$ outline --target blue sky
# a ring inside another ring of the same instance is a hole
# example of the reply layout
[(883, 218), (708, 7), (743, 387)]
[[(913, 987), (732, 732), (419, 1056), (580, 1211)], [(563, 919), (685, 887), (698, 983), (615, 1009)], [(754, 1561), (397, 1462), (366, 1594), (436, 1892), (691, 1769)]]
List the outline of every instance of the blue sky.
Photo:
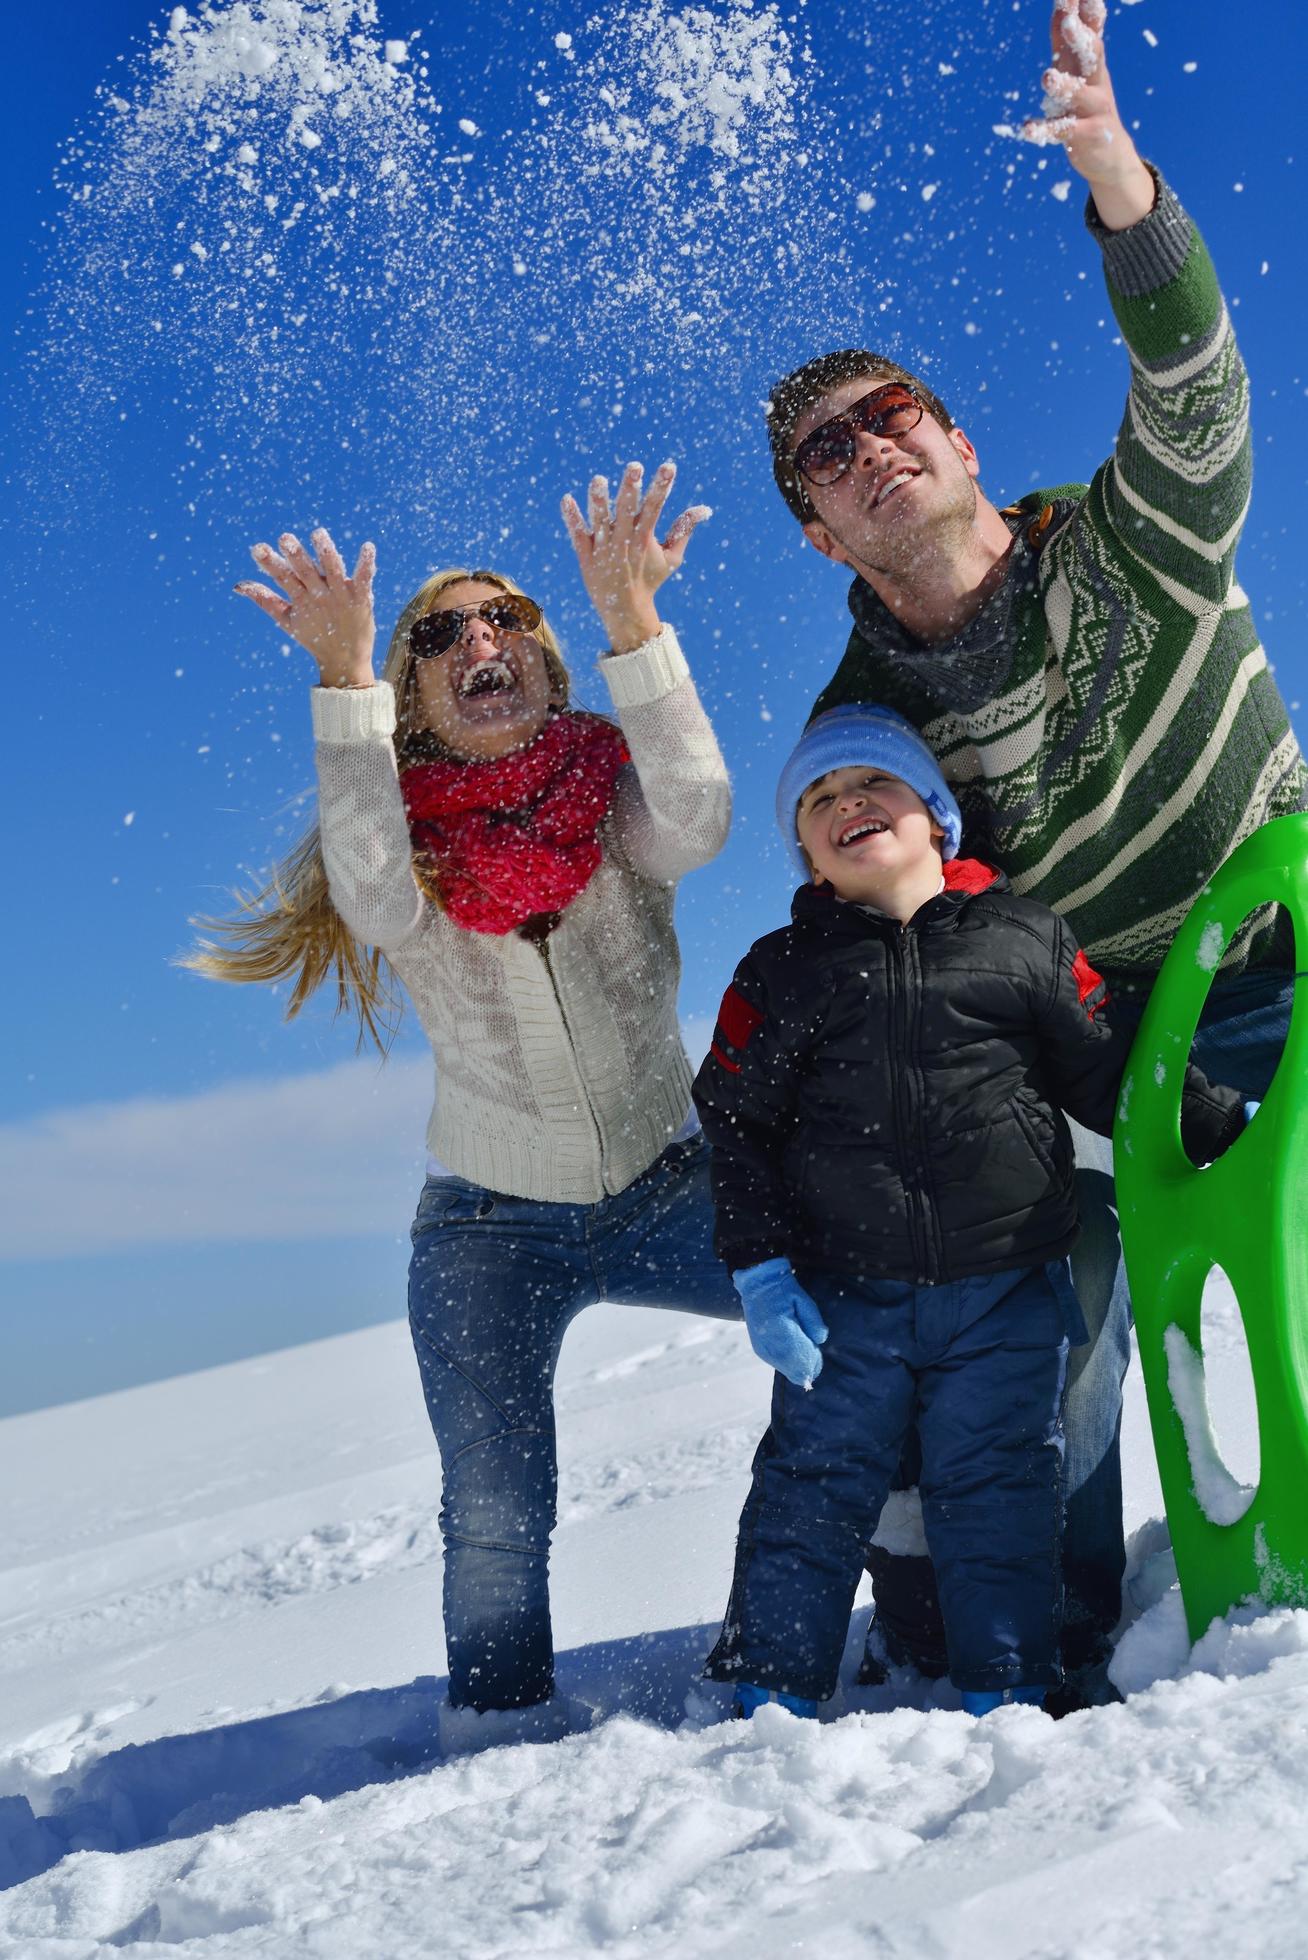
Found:
[[(402, 1312), (405, 1232), (416, 1194), (428, 1072), (411, 1022), (380, 1074), (319, 1003), (288, 1028), (268, 993), (203, 985), (170, 965), (188, 925), (300, 828), (311, 778), (304, 658), (230, 593), (253, 539), (326, 521), (346, 548), (376, 537), (380, 626), (435, 564), (491, 560), (516, 574), (556, 621), (584, 697), (599, 703), (592, 663), (601, 645), (555, 511), (593, 469), (677, 456), (683, 495), (715, 506), (664, 609), (680, 630), (737, 781), (738, 817), (729, 849), (683, 888), (684, 1016), (701, 1028), (742, 948), (785, 914), (789, 879), (769, 811), (776, 770), (846, 636), (845, 579), (803, 545), (769, 481), (759, 406), (777, 373), (827, 346), (870, 343), (924, 368), (977, 444), (992, 497), (1088, 476), (1112, 442), (1127, 376), (1066, 164), (992, 134), (1038, 104), (1048, 19), (1041, 0), (928, 0), (911, 13), (884, 0), (816, 0), (803, 11), (657, 0), (602, 10), (490, 0), (381, 7), (365, 41), (404, 40), (414, 104), (310, 119), (307, 148), (282, 97), (180, 114), (148, 52), (169, 11), (73, 0), (4, 78), (11, 164), (0, 265), (10, 362), (5, 549), (11, 662), (9, 1055), (0, 1149), (8, 1198), (5, 1413)], [(1302, 520), (1308, 443), (1301, 101), (1274, 0), (1249, 0), (1236, 37), (1218, 0), (1145, 0), (1113, 9), (1109, 45), (1120, 102), (1213, 247), (1254, 380), (1258, 477), (1240, 568), (1288, 700), (1308, 689)], [(729, 63), (752, 49), (763, 100), (737, 127), (695, 118), (692, 56), (677, 73), (690, 105), (659, 93), (658, 39), (683, 19), (701, 50), (713, 19)]]

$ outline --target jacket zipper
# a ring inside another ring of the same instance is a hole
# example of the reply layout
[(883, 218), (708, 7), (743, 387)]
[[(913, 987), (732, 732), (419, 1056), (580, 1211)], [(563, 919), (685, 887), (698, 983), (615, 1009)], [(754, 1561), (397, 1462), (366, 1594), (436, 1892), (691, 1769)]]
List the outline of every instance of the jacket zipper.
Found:
[(599, 1159), (601, 1183), (604, 1182), (605, 1155), (602, 1134), (586, 1087), (585, 1076), (580, 1064), (578, 1047), (559, 986), (549, 951), (549, 936), (535, 942), (545, 970), (568, 1044), (585, 1109), (593, 1130)]
[(897, 979), (901, 1003), (901, 1049), (905, 1066), (894, 1073), (900, 1085), (900, 1134), (908, 1154), (907, 1170), (912, 1182), (906, 1185), (907, 1214), (920, 1283), (937, 1283), (943, 1267), (937, 1243), (936, 1221), (925, 1191), (926, 1143), (922, 1120), (922, 1097), (918, 1089), (920, 1073), (917, 1061), (917, 1035), (915, 1006), (921, 1006), (920, 966), (916, 939), (902, 923), (894, 937)]

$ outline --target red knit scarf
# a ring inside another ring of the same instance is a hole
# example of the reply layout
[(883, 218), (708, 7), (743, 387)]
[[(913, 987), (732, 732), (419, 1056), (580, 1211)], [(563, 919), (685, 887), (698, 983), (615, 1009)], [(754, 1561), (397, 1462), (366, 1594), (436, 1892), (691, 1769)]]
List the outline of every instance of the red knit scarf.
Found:
[(466, 929), (502, 936), (543, 915), (557, 914), (584, 890), (602, 858), (598, 830), (611, 805), (618, 772), (631, 758), (619, 729), (591, 714), (567, 712), (553, 717), (526, 748), (492, 761), (443, 760), (416, 764), (402, 771), (401, 785), (415, 856), (452, 921)]

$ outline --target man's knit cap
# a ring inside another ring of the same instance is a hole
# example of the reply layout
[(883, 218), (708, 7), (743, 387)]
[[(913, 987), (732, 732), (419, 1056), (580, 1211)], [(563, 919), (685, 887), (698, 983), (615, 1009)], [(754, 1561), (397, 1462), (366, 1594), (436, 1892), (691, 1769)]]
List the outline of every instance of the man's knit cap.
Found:
[(782, 769), (775, 802), (778, 825), (802, 878), (810, 876), (797, 837), (796, 817), (798, 804), (805, 790), (820, 778), (839, 768), (868, 766), (899, 778), (915, 791), (944, 832), (941, 855), (948, 860), (958, 855), (963, 821), (957, 800), (945, 781), (933, 753), (913, 725), (893, 709), (869, 704), (847, 704), (826, 711), (811, 722)]

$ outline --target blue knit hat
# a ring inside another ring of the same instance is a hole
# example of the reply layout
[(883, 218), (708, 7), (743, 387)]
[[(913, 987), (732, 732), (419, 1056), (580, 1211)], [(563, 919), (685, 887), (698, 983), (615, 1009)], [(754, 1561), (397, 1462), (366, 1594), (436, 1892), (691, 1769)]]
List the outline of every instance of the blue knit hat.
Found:
[(781, 833), (803, 878), (810, 875), (797, 839), (796, 814), (801, 796), (810, 785), (835, 769), (870, 765), (902, 780), (917, 793), (943, 831), (942, 857), (955, 858), (960, 848), (962, 821), (958, 802), (944, 779), (934, 755), (914, 726), (893, 709), (867, 704), (846, 704), (826, 711), (811, 722), (783, 767), (777, 791), (776, 812)]

